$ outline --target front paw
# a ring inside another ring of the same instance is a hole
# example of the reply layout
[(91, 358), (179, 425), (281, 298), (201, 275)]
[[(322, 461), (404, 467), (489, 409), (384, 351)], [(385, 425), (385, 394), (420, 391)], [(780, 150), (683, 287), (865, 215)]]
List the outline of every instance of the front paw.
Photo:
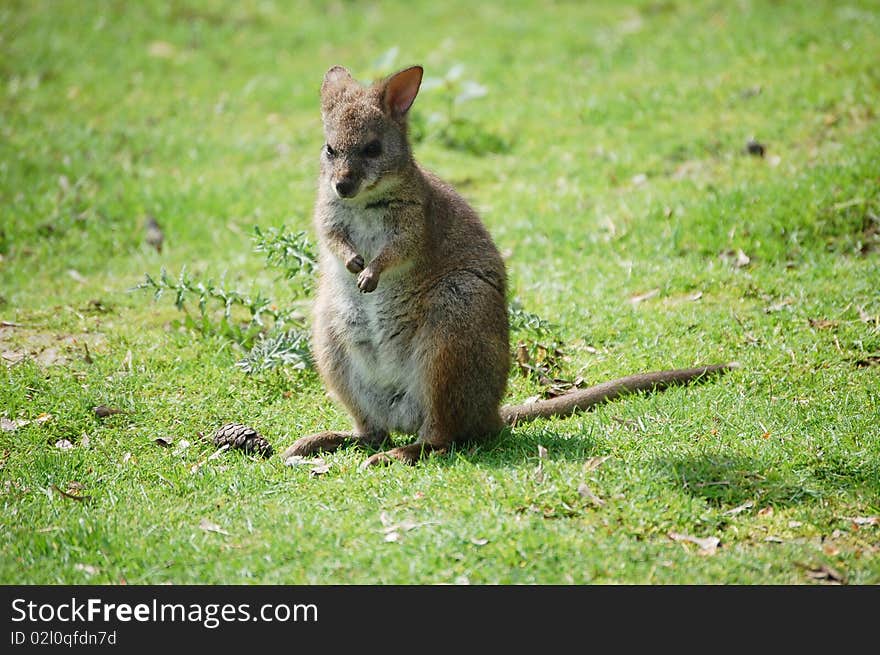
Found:
[(379, 274), (370, 268), (366, 268), (358, 274), (357, 285), (361, 292), (368, 293), (374, 291), (377, 287), (379, 279)]
[(347, 260), (346, 265), (347, 270), (353, 274), (357, 274), (364, 270), (365, 263), (363, 258), (360, 254), (356, 254)]

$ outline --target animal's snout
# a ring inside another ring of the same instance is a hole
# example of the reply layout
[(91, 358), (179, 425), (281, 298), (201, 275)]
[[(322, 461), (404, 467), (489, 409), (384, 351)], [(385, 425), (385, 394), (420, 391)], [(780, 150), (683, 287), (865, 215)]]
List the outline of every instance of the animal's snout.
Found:
[(343, 198), (351, 198), (357, 193), (358, 183), (357, 179), (351, 176), (346, 176), (338, 179), (334, 184), (334, 188), (337, 194), (338, 195)]

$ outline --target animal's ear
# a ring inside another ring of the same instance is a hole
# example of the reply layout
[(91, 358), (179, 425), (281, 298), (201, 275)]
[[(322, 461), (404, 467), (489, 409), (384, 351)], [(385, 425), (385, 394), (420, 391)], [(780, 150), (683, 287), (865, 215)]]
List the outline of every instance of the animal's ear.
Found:
[(321, 94), (324, 95), (330, 91), (353, 81), (353, 79), (348, 70), (341, 66), (336, 65), (332, 67), (325, 73), (321, 89)]
[(334, 66), (325, 73), (321, 88), (321, 98), (322, 112), (325, 116), (337, 103), (340, 99), (344, 97), (346, 90), (351, 88), (355, 83), (349, 72), (343, 66)]
[(383, 102), (383, 109), (395, 119), (400, 119), (407, 113), (414, 101), (418, 92), (422, 78), (423, 70), (422, 66), (413, 66), (397, 73), (388, 78), (384, 83)]

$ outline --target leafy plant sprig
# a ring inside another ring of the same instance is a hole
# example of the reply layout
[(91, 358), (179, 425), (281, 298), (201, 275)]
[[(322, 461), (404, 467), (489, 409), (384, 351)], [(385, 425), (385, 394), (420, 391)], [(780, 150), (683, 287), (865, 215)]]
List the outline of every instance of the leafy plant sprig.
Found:
[(295, 370), (305, 370), (313, 368), (313, 362), (308, 333), (304, 330), (297, 328), (292, 328), (262, 337), (256, 341), (253, 347), (244, 358), (236, 362), (236, 366), (246, 373), (250, 374), (283, 366)]
[(284, 225), (279, 228), (270, 227), (265, 233), (259, 226), (255, 226), (253, 238), (255, 251), (264, 254), (268, 267), (280, 269), (287, 280), (296, 280), (299, 285), (299, 291), (304, 295), (308, 295), (312, 289), (312, 282), (317, 266), (317, 258), (314, 247), (304, 231), (289, 233)]
[[(303, 327), (302, 321), (296, 316), (292, 305), (285, 305), (280, 308), (258, 290), (252, 295), (228, 288), (223, 280), (217, 285), (210, 279), (206, 281), (195, 281), (184, 266), (176, 278), (172, 277), (163, 266), (158, 280), (147, 273), (143, 282), (136, 286), (134, 290), (151, 289), (157, 301), (167, 292), (173, 294), (175, 307), (186, 315), (184, 321), (187, 326), (205, 335), (220, 334), (245, 347), (251, 347), (257, 336), (267, 328), (266, 319), (270, 319), (275, 327), (291, 324)], [(245, 309), (249, 318), (241, 324), (233, 319), (234, 308)], [(222, 307), (222, 318), (216, 322), (208, 306)], [(198, 316), (194, 317), (187, 309), (189, 302), (194, 302), (198, 308)]]
[(488, 94), (488, 88), (473, 80), (463, 78), (465, 68), (460, 64), (455, 64), (441, 77), (426, 77), (421, 84), (421, 90), (429, 92), (433, 91), (443, 98), (446, 109), (446, 115), (433, 119), (444, 122), (447, 126), (455, 123), (458, 118), (456, 114), (459, 106), (470, 101), (483, 97)]
[(417, 141), (423, 140), (429, 136), (438, 140), (444, 146), (453, 149), (466, 151), (476, 155), (505, 152), (510, 149), (510, 145), (506, 139), (471, 119), (461, 115), (460, 106), (488, 95), (488, 88), (479, 82), (464, 77), (464, 67), (456, 63), (441, 77), (426, 77), (421, 84), (422, 91), (439, 97), (445, 111), (431, 113), (425, 120), (417, 111), (413, 118), (413, 136)]
[(513, 333), (522, 332), (529, 333), (536, 337), (542, 338), (551, 335), (554, 331), (554, 326), (547, 320), (538, 315), (524, 309), (521, 301), (517, 298), (513, 298), (508, 305), (508, 313), (510, 329)]

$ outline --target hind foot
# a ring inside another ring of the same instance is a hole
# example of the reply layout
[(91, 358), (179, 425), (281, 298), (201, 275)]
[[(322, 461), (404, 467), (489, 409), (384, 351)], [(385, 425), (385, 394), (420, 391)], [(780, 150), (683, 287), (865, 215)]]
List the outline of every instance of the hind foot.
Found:
[(385, 465), (398, 461), (410, 465), (414, 465), (427, 456), (432, 452), (442, 454), (446, 452), (448, 448), (433, 446), (429, 444), (416, 442), (412, 444), (405, 446), (378, 453), (370, 457), (361, 464), (361, 468), (365, 468), (374, 466)]
[(296, 441), (282, 453), (282, 459), (285, 460), (293, 456), (307, 456), (322, 452), (331, 452), (346, 444), (361, 445), (376, 448), (381, 447), (387, 439), (387, 434), (356, 434), (349, 432), (342, 432), (326, 431), (302, 437)]

